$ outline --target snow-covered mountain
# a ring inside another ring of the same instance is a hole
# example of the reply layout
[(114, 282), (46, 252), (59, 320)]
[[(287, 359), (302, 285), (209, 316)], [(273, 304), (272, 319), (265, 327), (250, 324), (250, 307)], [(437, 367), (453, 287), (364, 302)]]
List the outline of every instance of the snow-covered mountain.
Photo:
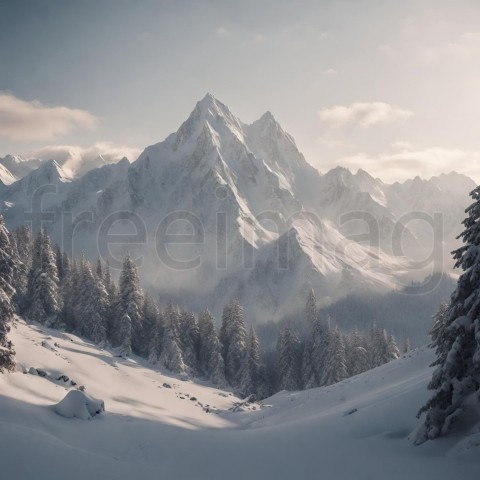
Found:
[(61, 148), (53, 148), (38, 152), (45, 156), (40, 158), (32, 157), (25, 158), (17, 155), (7, 155), (0, 159), (0, 179), (4, 183), (8, 183), (3, 180), (2, 167), (8, 170), (15, 180), (21, 179), (40, 167), (42, 164), (54, 161), (59, 164), (69, 177), (73, 178), (77, 178), (82, 176), (89, 171), (93, 169), (99, 168), (105, 165), (118, 162), (120, 158), (116, 155), (109, 155), (97, 153), (91, 151), (83, 152), (77, 147), (65, 147)]
[[(245, 124), (209, 93), (200, 101), (180, 128), (161, 142), (146, 148), (131, 166), (127, 160), (93, 169), (79, 179), (58, 162), (50, 162), (0, 190), (0, 199), (8, 226), (13, 227), (29, 218), (24, 214), (32, 211), (32, 195), (42, 183), (53, 184), (55, 192), (42, 196), (42, 207), (55, 213), (55, 219), (45, 227), (53, 239), (74, 252), (84, 250), (91, 257), (132, 250), (142, 263), (141, 272), (146, 288), (162, 295), (165, 300), (179, 300), (182, 304), (199, 309), (207, 305), (218, 315), (223, 305), (234, 296), (241, 300), (251, 318), (259, 321), (281, 317), (304, 304), (306, 292), (312, 287), (323, 302), (357, 289), (386, 291), (413, 278), (417, 280), (431, 273), (432, 264), (413, 267), (413, 260), (427, 257), (432, 250), (431, 225), (404, 215), (410, 212), (441, 213), (445, 222), (441, 248), (446, 258), (453, 247), (473, 183), (468, 177), (453, 173), (425, 180), (418, 178), (389, 186), (360, 169), (356, 174), (339, 166), (323, 175), (306, 162), (292, 138), (268, 112), (250, 125)], [(138, 234), (136, 239), (129, 238), (123, 245), (106, 245), (107, 234)], [(401, 237), (402, 252), (393, 241)], [(70, 212), (70, 224), (65, 222), (66, 212)]]
[(25, 159), (20, 156), (16, 155), (7, 155), (0, 159), (0, 165), (9, 171), (16, 179), (20, 179), (32, 171), (38, 168), (42, 162), (42, 160), (35, 158), (29, 159)]
[[(399, 359), (332, 386), (297, 392), (282, 391), (263, 402), (237, 412), (229, 411), (238, 399), (230, 393), (198, 380), (183, 381), (153, 367), (140, 358), (123, 359), (107, 349), (101, 349), (75, 336), (19, 320), (11, 332), (17, 355), (18, 371), (0, 375), (0, 453), (2, 478), (25, 480), (38, 478), (83, 480), (87, 478), (118, 479), (145, 478), (212, 479), (274, 478), (278, 480), (316, 476), (341, 480), (356, 478), (362, 479), (423, 480), (426, 476), (440, 480), (459, 478), (470, 480), (478, 478), (479, 450), (478, 418), (456, 424), (451, 434), (439, 440), (415, 447), (407, 438), (417, 425), (416, 412), (428, 397), (427, 385), (432, 373), (433, 352), (426, 349), (416, 350)], [(82, 384), (88, 394), (105, 402), (105, 412), (88, 421), (59, 416), (52, 407)], [(43, 376), (23, 372), (41, 372)]]

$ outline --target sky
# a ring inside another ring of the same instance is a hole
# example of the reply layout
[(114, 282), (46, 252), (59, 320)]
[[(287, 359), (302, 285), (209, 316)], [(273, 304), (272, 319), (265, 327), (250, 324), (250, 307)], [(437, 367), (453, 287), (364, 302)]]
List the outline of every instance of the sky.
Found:
[(63, 149), (119, 155), (126, 154), (132, 161), (145, 146), (159, 142), (178, 128), (201, 98), (209, 91), (248, 124), (269, 110), (294, 139), (308, 161), (322, 172), (341, 164), (355, 171), (360, 167), (390, 183), (417, 175), (425, 177), (453, 170), (465, 173), (480, 183), (480, 2), (476, 0), (317, 0), (313, 1), (261, 0), (184, 0), (180, 1), (86, 0), (1, 0), (0, 5), (0, 156), (10, 153), (28, 156)]

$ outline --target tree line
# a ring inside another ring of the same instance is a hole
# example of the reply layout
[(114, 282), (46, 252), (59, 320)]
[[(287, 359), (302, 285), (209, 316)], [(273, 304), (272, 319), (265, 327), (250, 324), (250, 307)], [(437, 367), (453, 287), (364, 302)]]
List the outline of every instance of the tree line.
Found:
[(35, 237), (27, 226), (20, 226), (12, 234), (8, 233), (2, 219), (0, 227), (0, 276), (1, 280), (0, 311), (3, 315), (0, 325), (1, 356), (0, 361), (4, 369), (14, 368), (13, 348), (7, 339), (8, 327), (15, 310), (27, 319), (83, 336), (101, 347), (113, 346), (121, 356), (127, 357), (133, 353), (176, 374), (187, 377), (202, 377), (221, 387), (232, 387), (239, 395), (264, 398), (280, 390), (295, 390), (330, 385), (399, 357), (399, 352), (394, 337), (373, 324), (368, 333), (362, 333), (355, 328), (346, 335), (319, 314), (313, 289), (307, 294), (304, 319), (307, 324), (308, 335), (303, 338), (288, 324), (279, 328), (275, 352), (264, 352), (253, 326), (247, 329), (243, 308), (238, 300), (233, 300), (224, 307), (220, 327), (217, 332), (214, 319), (207, 308), (199, 315), (173, 304), (161, 306), (154, 297), (142, 291), (137, 267), (129, 255), (125, 255), (118, 281), (113, 278), (108, 262), (97, 261), (91, 264), (82, 253), (78, 259), (72, 259), (57, 246), (52, 246), (49, 237), (41, 230)]

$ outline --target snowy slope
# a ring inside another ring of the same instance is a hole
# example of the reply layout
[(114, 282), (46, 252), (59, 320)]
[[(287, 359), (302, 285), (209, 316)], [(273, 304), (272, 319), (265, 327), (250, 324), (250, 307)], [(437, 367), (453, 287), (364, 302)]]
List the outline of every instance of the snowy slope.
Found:
[[(413, 351), (409, 356), (333, 386), (302, 392), (281, 392), (266, 401), (261, 409), (234, 413), (227, 411), (235, 399), (228, 394), (200, 383), (186, 382), (161, 373), (133, 360), (124, 361), (71, 335), (65, 335), (19, 321), (11, 336), (15, 344), (20, 368), (34, 366), (53, 374), (65, 374), (86, 387), (89, 394), (105, 401), (106, 413), (87, 421), (57, 416), (52, 407), (67, 394), (63, 383), (20, 372), (0, 376), (0, 461), (2, 478), (97, 479), (159, 478), (184, 480), (266, 478), (291, 480), (311, 478), (377, 480), (388, 478), (394, 480), (434, 478), (438, 480), (457, 478), (468, 480), (477, 478), (480, 464), (478, 447), (467, 448), (463, 437), (454, 432), (449, 437), (415, 447), (406, 438), (416, 424), (415, 413), (427, 396), (426, 388), (431, 372), (428, 367), (433, 354), (426, 350)], [(198, 403), (215, 407), (220, 413), (206, 413)], [(478, 433), (469, 437), (469, 445), (478, 444)], [(171, 389), (162, 386), (166, 382), (172, 385)]]
[(29, 159), (25, 159), (20, 156), (16, 155), (7, 155), (0, 159), (0, 164), (8, 170), (16, 179), (20, 179), (40, 166), (42, 162), (42, 160), (35, 158)]
[(0, 185), (9, 185), (17, 180), (17, 178), (4, 166), (0, 164)]

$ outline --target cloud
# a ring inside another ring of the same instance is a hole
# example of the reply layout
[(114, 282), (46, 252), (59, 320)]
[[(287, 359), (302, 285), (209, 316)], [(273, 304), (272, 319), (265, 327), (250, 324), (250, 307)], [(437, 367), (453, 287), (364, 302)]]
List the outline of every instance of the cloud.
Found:
[(418, 175), (423, 178), (427, 178), (454, 170), (459, 173), (465, 174), (478, 182), (480, 178), (480, 151), (468, 151), (457, 149), (450, 149), (434, 146), (422, 150), (409, 147), (402, 148), (398, 146), (392, 151), (386, 151), (374, 156), (361, 153), (339, 159), (334, 163), (353, 169), (361, 168), (388, 182), (400, 181)]
[(46, 106), (37, 101), (26, 101), (18, 98), (11, 94), (0, 92), (0, 136), (13, 140), (27, 141), (38, 140), (51, 140), (57, 136), (65, 134), (76, 128), (93, 128), (96, 124), (96, 118), (90, 113), (84, 110), (68, 108), (63, 106), (55, 107)]
[(102, 164), (102, 158), (105, 163), (115, 163), (125, 157), (132, 161), (136, 160), (142, 150), (132, 147), (118, 145), (108, 142), (98, 142), (88, 147), (83, 147), (76, 145), (52, 145), (29, 151), (21, 155), (24, 158), (39, 158), (43, 160), (54, 159), (64, 168), (77, 175), (85, 172)]
[(401, 120), (405, 120), (415, 115), (411, 111), (402, 109), (397, 106), (382, 102), (373, 102), (369, 103), (363, 102), (356, 102), (346, 106), (339, 105), (323, 109), (318, 112), (320, 119), (324, 122), (329, 123), (333, 126), (338, 127), (344, 126), (348, 124), (355, 124), (365, 128), (378, 124), (384, 123), (388, 123)]
[(215, 34), (221, 37), (229, 37), (231, 36), (231, 32), (226, 28), (222, 26), (215, 28)]
[(324, 71), (324, 75), (331, 76), (337, 75), (338, 71), (332, 68), (330, 68)]
[(391, 144), (391, 147), (395, 149), (402, 150), (412, 149), (412, 145), (410, 142), (402, 140), (398, 141), (396, 141)]

